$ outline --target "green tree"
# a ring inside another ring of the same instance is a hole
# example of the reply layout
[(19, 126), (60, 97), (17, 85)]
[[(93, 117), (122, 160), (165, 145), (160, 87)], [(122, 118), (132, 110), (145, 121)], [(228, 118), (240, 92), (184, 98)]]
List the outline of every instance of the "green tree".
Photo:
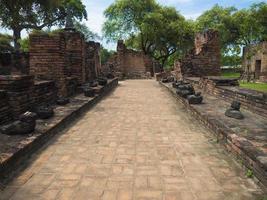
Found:
[(102, 64), (105, 64), (108, 60), (114, 53), (114, 51), (110, 50), (107, 49), (102, 46), (101, 47), (101, 51), (100, 52), (101, 56), (101, 60)]
[(112, 4), (105, 10), (104, 14), (107, 19), (103, 27), (103, 32), (106, 38), (110, 41), (114, 41), (120, 39), (127, 39), (140, 33), (140, 37), (142, 37), (142, 25), (143, 19), (147, 14), (152, 12), (156, 10), (160, 6), (153, 0), (117, 0)]
[(220, 42), (222, 49), (222, 53), (226, 53), (230, 50), (228, 49), (229, 45), (231, 45), (235, 44), (239, 37), (239, 28), (233, 16), (237, 10), (235, 7), (227, 7), (225, 8), (221, 6), (217, 5), (214, 6), (214, 7), (209, 10), (204, 12), (201, 16), (197, 18), (196, 23), (196, 30), (200, 32), (204, 31), (208, 29), (213, 29), (219, 31), (220, 37)]
[(74, 24), (75, 29), (80, 32), (83, 33), (84, 36), (86, 41), (94, 40), (98, 40), (101, 39), (99, 35), (96, 33), (95, 33), (89, 29), (89, 28), (85, 23), (81, 23), (76, 21)]
[(12, 52), (14, 49), (12, 45), (11, 46), (12, 40), (12, 36), (7, 34), (1, 34), (0, 32), (0, 52)]
[(27, 30), (31, 29), (35, 29), (40, 30), (45, 27), (50, 27), (54, 25), (61, 25), (65, 22), (65, 18), (67, 14), (67, 9), (69, 9), (69, 13), (76, 19), (81, 20), (87, 17), (86, 9), (81, 0), (45, 0), (47, 1), (39, 0), (0, 0), (0, 25), (5, 28), (12, 30), (13, 32), (14, 45), (16, 50), (19, 50), (20, 46), (19, 41), (21, 38), (21, 31), (25, 29)]
[(176, 53), (177, 51), (182, 52), (192, 44), (193, 38), (193, 27), (191, 22), (185, 20), (185, 18), (176, 11), (175, 8), (161, 6), (153, 0), (117, 0), (105, 11), (106, 21), (103, 28), (104, 34), (109, 40), (113, 40), (122, 39), (126, 40), (126, 45), (138, 50), (142, 50), (144, 53), (149, 55), (160, 61), (162, 65), (165, 65), (170, 56)]

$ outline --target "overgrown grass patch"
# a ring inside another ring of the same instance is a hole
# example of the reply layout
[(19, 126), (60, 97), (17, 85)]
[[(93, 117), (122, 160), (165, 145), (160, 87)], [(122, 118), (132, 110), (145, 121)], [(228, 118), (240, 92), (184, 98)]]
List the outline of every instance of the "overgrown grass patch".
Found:
[(255, 90), (262, 92), (266, 92), (267, 94), (267, 83), (256, 83), (248, 82), (250, 83), (246, 82), (240, 81), (240, 86), (241, 88), (245, 88)]
[(233, 72), (225, 71), (227, 72), (223, 72), (222, 76), (224, 77), (231, 78), (239, 78), (240, 77), (240, 73), (238, 72)]

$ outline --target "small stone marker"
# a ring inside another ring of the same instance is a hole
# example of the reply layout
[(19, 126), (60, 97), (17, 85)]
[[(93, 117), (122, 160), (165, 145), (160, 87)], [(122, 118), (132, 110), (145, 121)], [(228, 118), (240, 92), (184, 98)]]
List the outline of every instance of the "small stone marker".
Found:
[(197, 92), (197, 93), (193, 95), (189, 95), (187, 98), (189, 104), (201, 104), (203, 100), (203, 96), (201, 96), (201, 92)]
[(244, 119), (244, 115), (242, 114), (240, 110), (241, 104), (241, 103), (237, 101), (233, 101), (231, 105), (231, 108), (226, 111), (225, 114), (228, 117), (241, 120), (242, 119)]

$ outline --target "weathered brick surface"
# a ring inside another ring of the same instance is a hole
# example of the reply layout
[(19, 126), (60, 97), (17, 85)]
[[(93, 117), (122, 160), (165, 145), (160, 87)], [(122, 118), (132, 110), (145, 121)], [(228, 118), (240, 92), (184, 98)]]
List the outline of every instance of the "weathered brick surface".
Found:
[(11, 75), (9, 76), (0, 76), (0, 89), (2, 90), (6, 90), (7, 92), (10, 107), (11, 106), (12, 110), (12, 114), (14, 118), (18, 117), (21, 113), (28, 111), (31, 107), (32, 103), (33, 89), (34, 85), (34, 81), (33, 76), (23, 75)]
[(107, 67), (115, 68), (114, 69), (117, 75), (122, 78), (137, 79), (142, 78), (140, 79), (145, 79), (150, 78), (155, 75), (153, 74), (160, 71), (159, 66), (159, 64), (152, 59), (141, 51), (136, 51), (131, 49), (127, 49), (124, 43), (120, 40), (117, 45), (117, 51), (109, 60), (106, 64), (106, 68)]
[(30, 35), (30, 74), (34, 75), (37, 80), (54, 80), (58, 89), (59, 95), (66, 96), (68, 92), (66, 86), (66, 79), (69, 72), (66, 64), (65, 55), (65, 46), (66, 46), (64, 37), (62, 34), (48, 35), (41, 34), (43, 35)]
[[(69, 31), (62, 31), (64, 32), (52, 35), (47, 35), (43, 34), (39, 35), (30, 35), (30, 73), (35, 76), (36, 79), (45, 80), (55, 80), (59, 96), (67, 96), (74, 93), (75, 90), (69, 90), (76, 87), (75, 85), (79, 84), (79, 85), (96, 78), (99, 74), (101, 69), (100, 52), (100, 44), (93, 42), (86, 43), (83, 35), (75, 31), (67, 32)], [(69, 84), (73, 83), (73, 85)]]
[[(245, 108), (260, 115), (267, 117), (267, 94), (262, 92), (259, 92), (252, 90), (242, 88), (235, 86), (239, 84), (238, 83), (237, 79), (227, 79), (219, 77), (202, 77), (200, 80), (195, 83), (196, 86), (202, 88), (204, 92), (205, 92), (220, 98), (228, 102), (232, 102), (233, 100), (237, 100), (241, 102), (243, 108)], [(191, 83), (192, 79), (193, 78), (187, 78), (186, 80), (190, 81)], [(228, 82), (222, 81), (224, 80), (228, 80)], [(215, 80), (217, 80), (222, 80), (219, 82)]]
[(174, 99), (153, 80), (128, 80), (121, 83), (119, 87), (107, 98), (87, 113), (75, 124), (49, 143), (39, 154), (35, 154), (29, 161), (29, 165), (0, 193), (6, 199), (43, 199), (43, 197), (55, 199), (76, 199), (131, 200), (168, 200), (172, 199), (183, 200), (224, 200), (228, 199), (259, 200), (262, 192), (255, 182), (245, 177), (241, 168), (216, 142), (216, 138), (211, 135), (210, 131), (189, 116), (182, 105), (177, 103)]
[(12, 111), (9, 104), (8, 100), (8, 96), (6, 91), (2, 90), (0, 90), (0, 125), (7, 123), (11, 121), (12, 121)]
[[(203, 92), (204, 100), (203, 104), (197, 105), (191, 105), (183, 98), (179, 97), (176, 93), (175, 89), (172, 88), (171, 84), (162, 84), (176, 97), (179, 102), (183, 103), (188, 111), (200, 122), (212, 130), (216, 134), (218, 142), (222, 143), (229, 151), (249, 169), (253, 170), (254, 175), (259, 179), (265, 189), (267, 185), (267, 164), (266, 160), (267, 156), (266, 141), (267, 141), (266, 132), (267, 123), (266, 122), (266, 118), (245, 109), (241, 106), (241, 112), (245, 115), (245, 120), (236, 120), (225, 116), (225, 111), (230, 107), (230, 103), (226, 102), (225, 100)], [(196, 87), (196, 91), (204, 92), (200, 88)]]
[(85, 75), (86, 73), (86, 78), (87, 80), (91, 80), (97, 78), (100, 74), (101, 68), (100, 51), (100, 44), (92, 41), (88, 42), (86, 42), (86, 53), (85, 57), (86, 61), (86, 70)]
[(57, 98), (57, 89), (54, 81), (37, 81), (34, 83), (33, 96), (33, 106), (35, 106), (45, 104), (54, 104)]
[[(242, 65), (243, 67), (243, 71), (247, 73), (244, 74), (248, 75), (248, 74), (253, 78), (257, 79), (264, 82), (267, 82), (267, 43), (266, 41), (259, 44), (251, 46), (245, 47), (243, 53), (243, 61)], [(248, 77), (244, 77), (242, 78), (246, 78)], [(258, 64), (258, 69), (257, 67)]]
[(29, 72), (29, 53), (25, 52), (17, 52), (15, 53), (0, 53), (0, 75), (21, 74), (28, 74)]
[(217, 31), (209, 30), (202, 34), (198, 33), (195, 38), (195, 47), (180, 60), (175, 63), (174, 68), (177, 74), (178, 80), (184, 76), (191, 77), (212, 76), (216, 76), (220, 75), (221, 71), (221, 64), (220, 60), (221, 56), (220, 52), (219, 35)]

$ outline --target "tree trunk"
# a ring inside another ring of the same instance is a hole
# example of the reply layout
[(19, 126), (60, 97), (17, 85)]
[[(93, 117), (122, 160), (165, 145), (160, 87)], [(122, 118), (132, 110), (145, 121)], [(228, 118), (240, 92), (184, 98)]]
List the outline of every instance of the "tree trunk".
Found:
[(13, 29), (13, 33), (14, 45), (15, 51), (19, 51), (21, 46), (20, 45), (19, 41), (21, 38), (21, 29), (15, 29), (17, 28)]

